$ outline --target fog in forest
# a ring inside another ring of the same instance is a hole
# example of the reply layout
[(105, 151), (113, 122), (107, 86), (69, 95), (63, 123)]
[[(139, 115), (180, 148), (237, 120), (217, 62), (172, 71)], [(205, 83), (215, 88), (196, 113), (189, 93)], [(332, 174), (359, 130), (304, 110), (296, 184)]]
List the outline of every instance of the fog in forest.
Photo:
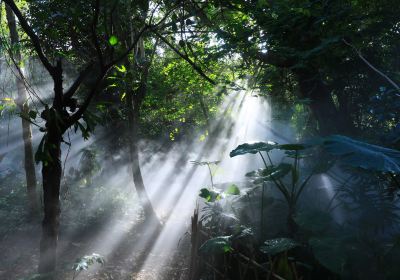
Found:
[(399, 8), (394, 1), (259, 1), (26, 1), (2, 0), (0, 8), (0, 280), (129, 280), (248, 280), (257, 279), (280, 280), (350, 279), (399, 280), (400, 234), (400, 119)]

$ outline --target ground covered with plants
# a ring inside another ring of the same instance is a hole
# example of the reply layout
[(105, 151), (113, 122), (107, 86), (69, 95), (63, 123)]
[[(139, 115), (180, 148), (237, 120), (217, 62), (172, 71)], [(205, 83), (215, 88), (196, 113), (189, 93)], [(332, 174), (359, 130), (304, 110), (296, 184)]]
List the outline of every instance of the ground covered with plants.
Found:
[(341, 279), (399, 279), (400, 239), (399, 191), (400, 187), (400, 38), (399, 6), (394, 0), (373, 1), (287, 0), (207, 1), (187, 0), (131, 1), (127, 0), (53, 1), (1, 0), (0, 8), (0, 279), (152, 279), (229, 280), (266, 279), (288, 280)]

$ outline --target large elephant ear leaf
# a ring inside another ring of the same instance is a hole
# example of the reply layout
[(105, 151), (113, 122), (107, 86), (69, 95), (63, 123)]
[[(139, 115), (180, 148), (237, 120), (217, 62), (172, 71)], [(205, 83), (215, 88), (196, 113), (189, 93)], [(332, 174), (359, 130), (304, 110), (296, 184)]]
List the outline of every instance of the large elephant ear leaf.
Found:
[(352, 138), (340, 135), (333, 135), (326, 138), (323, 142), (323, 148), (332, 155), (340, 157), (341, 162), (347, 165), (354, 167), (377, 171), (400, 173), (400, 151), (395, 150), (375, 145), (370, 144), (352, 139)]
[(276, 148), (277, 148), (278, 143), (272, 141), (269, 141), (265, 142), (261, 142), (245, 143), (238, 146), (233, 150), (230, 153), (230, 157), (234, 157), (240, 155), (251, 153), (251, 154), (255, 154), (262, 151), (268, 152)]
[(343, 245), (340, 239), (336, 238), (328, 237), (322, 238), (312, 238), (308, 241), (313, 250), (313, 252), (317, 260), (325, 267), (331, 271), (339, 274), (343, 273), (347, 258), (346, 254), (346, 250), (344, 250)]
[(271, 239), (264, 242), (264, 243), (265, 244), (260, 247), (260, 251), (264, 253), (272, 256), (292, 249), (296, 247), (301, 246), (301, 244), (294, 240), (289, 238), (274, 238), (276, 239)]
[(308, 147), (304, 144), (282, 144), (277, 146), (278, 149), (288, 151), (298, 151), (306, 149)]

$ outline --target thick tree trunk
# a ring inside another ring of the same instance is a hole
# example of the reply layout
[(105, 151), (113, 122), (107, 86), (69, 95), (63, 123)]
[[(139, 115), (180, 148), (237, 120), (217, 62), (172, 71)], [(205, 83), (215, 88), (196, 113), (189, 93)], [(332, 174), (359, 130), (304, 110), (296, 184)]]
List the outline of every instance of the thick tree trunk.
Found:
[[(26, 178), (28, 200), (30, 213), (35, 215), (38, 209), (38, 204), (36, 192), (36, 177), (32, 143), (32, 135), (30, 123), (26, 119), (22, 118), (22, 135), (24, 146), (24, 163)], [(18, 96), (16, 102), (23, 116), (29, 116), (29, 109), (26, 90), (23, 81), (22, 69), (19, 69), (16, 65), (15, 69), (17, 77), (16, 78), (17, 92)], [(15, 17), (12, 11), (8, 5), (5, 5), (6, 9), (6, 15), (10, 34), (11, 44), (14, 46), (19, 43), (19, 37), (17, 29)], [(21, 51), (17, 48), (13, 60), (18, 65), (21, 61)]]
[(43, 180), (43, 191), (44, 213), (44, 218), (42, 224), (42, 234), (40, 244), (40, 252), (39, 273), (45, 273), (53, 271), (56, 269), (57, 254), (57, 247), (59, 223), (60, 213), (61, 213), (59, 196), (62, 171), (61, 160), (61, 135), (54, 128), (49, 130), (46, 136), (46, 149), (48, 149), (50, 157), (47, 161), (43, 162), (42, 172)]
[(327, 135), (341, 131), (344, 125), (338, 113), (338, 111), (334, 103), (331, 95), (328, 89), (321, 79), (317, 70), (308, 69), (295, 70), (296, 76), (297, 74), (301, 97), (310, 99), (311, 104), (310, 105), (311, 110), (318, 123), (319, 132), (323, 135)]
[(62, 172), (61, 155), (61, 150), (62, 136), (66, 129), (63, 108), (63, 81), (61, 61), (59, 59), (52, 75), (54, 86), (54, 94), (53, 107), (45, 110), (43, 116), (46, 121), (46, 127), (47, 131), (44, 137), (44, 149), (46, 158), (42, 159), (43, 198), (44, 206), (44, 217), (42, 223), (42, 234), (40, 244), (40, 257), (38, 269), (39, 273), (46, 273), (55, 271), (57, 262), (57, 248), (61, 210), (60, 205), (60, 189)]

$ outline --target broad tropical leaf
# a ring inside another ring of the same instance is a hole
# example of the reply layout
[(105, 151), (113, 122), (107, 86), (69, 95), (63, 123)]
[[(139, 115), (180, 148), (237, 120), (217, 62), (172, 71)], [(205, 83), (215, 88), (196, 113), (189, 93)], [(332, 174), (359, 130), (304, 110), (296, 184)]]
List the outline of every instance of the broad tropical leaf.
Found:
[(263, 142), (245, 143), (238, 146), (233, 150), (230, 153), (230, 157), (234, 157), (240, 155), (251, 153), (251, 154), (255, 154), (262, 151), (268, 152), (276, 148), (277, 144), (276, 142), (269, 141), (267, 142)]
[(303, 144), (281, 144), (276, 147), (276, 148), (281, 150), (290, 151), (296, 151), (303, 150), (307, 148), (307, 146)]
[(313, 252), (317, 260), (324, 266), (331, 271), (340, 274), (343, 272), (346, 261), (346, 251), (343, 247), (343, 244), (340, 239), (328, 237), (321, 238), (312, 238), (308, 241), (313, 250)]
[(400, 151), (395, 150), (355, 140), (346, 136), (338, 135), (333, 135), (324, 139), (323, 144), (323, 148), (329, 153), (340, 158), (343, 163), (354, 167), (377, 171), (400, 173)]

